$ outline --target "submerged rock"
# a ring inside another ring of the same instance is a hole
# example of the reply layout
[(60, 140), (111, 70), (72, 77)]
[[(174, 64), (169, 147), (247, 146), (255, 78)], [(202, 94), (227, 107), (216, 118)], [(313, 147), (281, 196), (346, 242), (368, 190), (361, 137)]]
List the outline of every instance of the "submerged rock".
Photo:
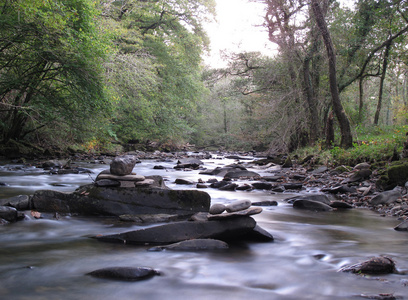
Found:
[(304, 199), (300, 199), (293, 202), (293, 206), (294, 208), (310, 210), (315, 211), (331, 211), (333, 208), (329, 205), (322, 202), (315, 201), (311, 200)]
[(94, 277), (101, 278), (118, 280), (129, 281), (136, 281), (148, 279), (152, 277), (157, 275), (161, 275), (159, 271), (146, 267), (109, 267), (107, 268), (99, 269), (86, 274)]

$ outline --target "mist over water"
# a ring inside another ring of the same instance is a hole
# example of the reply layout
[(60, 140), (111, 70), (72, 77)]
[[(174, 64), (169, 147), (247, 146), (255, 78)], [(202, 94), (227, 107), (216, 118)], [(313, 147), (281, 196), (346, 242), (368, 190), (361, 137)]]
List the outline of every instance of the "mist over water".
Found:
[[(408, 233), (392, 230), (400, 222), (392, 218), (384, 218), (369, 210), (358, 209), (317, 213), (308, 211), (296, 210), (282, 200), (290, 194), (274, 194), (264, 191), (243, 191), (229, 192), (207, 188), (213, 203), (227, 203), (245, 198), (252, 201), (277, 200), (279, 206), (264, 207), (264, 211), (254, 217), (259, 225), (275, 236), (275, 241), (267, 243), (233, 243), (227, 251), (204, 252), (146, 251), (152, 246), (142, 246), (102, 243), (90, 238), (98, 234), (116, 233), (144, 227), (135, 224), (112, 225), (109, 219), (98, 217), (62, 217), (58, 220), (46, 219), (32, 219), (28, 211), (26, 220), (0, 227), (0, 299), (211, 299), (351, 299), (358, 295), (393, 294), (403, 296), (408, 294), (408, 277), (404, 275), (369, 276), (365, 277), (336, 271), (342, 266), (363, 261), (373, 256), (386, 255), (394, 259), (399, 270), (408, 270)], [(9, 185), (0, 187), (0, 198), (23, 194), (30, 194), (39, 189), (49, 189), (71, 192), (81, 185), (91, 183), (98, 173), (110, 166), (81, 163), (81, 167), (91, 168), (94, 174), (47, 175), (41, 168), (18, 169), (10, 165), (0, 167), (0, 181)], [(147, 266), (160, 270), (163, 275), (139, 282), (122, 282), (93, 278), (84, 274), (96, 269), (114, 266)], [(196, 181), (200, 178), (206, 180), (213, 176), (199, 175), (197, 171), (185, 171), (172, 169), (177, 162), (158, 162), (147, 160), (135, 166), (134, 172), (143, 175), (160, 175), (165, 178), (167, 186), (174, 189), (187, 189), (196, 187), (174, 184), (175, 178), (184, 178)], [(203, 160), (209, 169), (235, 162), (231, 160)], [(165, 165), (168, 170), (153, 170), (154, 165)]]

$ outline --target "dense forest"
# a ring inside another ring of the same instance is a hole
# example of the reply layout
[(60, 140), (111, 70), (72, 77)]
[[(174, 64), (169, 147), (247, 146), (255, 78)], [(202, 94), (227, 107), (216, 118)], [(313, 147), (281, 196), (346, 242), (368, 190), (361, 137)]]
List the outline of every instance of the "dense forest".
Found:
[(300, 147), (309, 146), (351, 148), (359, 142), (361, 129), (392, 127), (404, 132), (408, 119), (408, 50), (407, 46), (408, 4), (406, 0), (355, 0), (354, 6), (342, 6), (337, 0), (250, 0), (262, 3), (265, 9), (263, 26), (269, 31), (269, 40), (279, 46), (275, 57), (266, 57), (259, 52), (231, 53), (226, 68), (210, 68), (203, 63), (203, 55), (211, 45), (202, 24), (216, 18), (214, 0), (20, 0), (0, 0), (0, 138), (3, 151), (15, 151), (16, 145), (33, 145), (42, 149), (63, 148), (75, 146), (88, 150), (108, 149), (117, 145), (135, 144), (141, 149), (152, 143), (166, 149), (177, 149), (189, 144), (205, 149), (237, 149), (282, 152), (292, 151)]

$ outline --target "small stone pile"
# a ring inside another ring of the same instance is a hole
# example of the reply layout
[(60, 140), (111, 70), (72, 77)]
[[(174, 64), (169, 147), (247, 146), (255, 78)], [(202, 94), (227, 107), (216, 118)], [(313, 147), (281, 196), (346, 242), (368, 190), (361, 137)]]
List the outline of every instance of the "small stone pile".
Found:
[(227, 205), (220, 203), (213, 204), (210, 208), (208, 216), (207, 215), (208, 220), (220, 220), (233, 217), (240, 216), (248, 216), (258, 214), (262, 212), (262, 208), (258, 207), (251, 207), (252, 204), (250, 200), (239, 200), (231, 203)]
[(150, 186), (154, 183), (154, 179), (146, 179), (143, 175), (138, 175), (132, 172), (135, 165), (137, 161), (136, 157), (131, 155), (127, 155), (125, 156), (119, 156), (114, 158), (110, 165), (110, 169), (103, 171), (97, 176), (96, 181), (96, 185), (102, 187), (114, 186), (126, 188), (130, 188), (146, 186)]

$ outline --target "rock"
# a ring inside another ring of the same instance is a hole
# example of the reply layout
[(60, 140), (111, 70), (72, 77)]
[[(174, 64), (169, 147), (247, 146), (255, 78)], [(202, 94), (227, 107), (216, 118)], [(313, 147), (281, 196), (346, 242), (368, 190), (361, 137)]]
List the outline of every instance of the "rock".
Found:
[(256, 225), (254, 229), (246, 234), (243, 238), (243, 239), (255, 242), (269, 242), (274, 241), (274, 237), (269, 232), (262, 228), (258, 225)]
[(252, 183), (253, 188), (257, 189), (266, 190), (271, 190), (273, 186), (270, 182), (256, 182)]
[(18, 210), (28, 210), (29, 208), (29, 201), (30, 197), (27, 195), (20, 195), (4, 199), (0, 199), (0, 206), (9, 206), (14, 208)]
[(192, 185), (193, 183), (194, 182), (186, 179), (177, 178), (175, 181), (176, 184), (185, 185)]
[(212, 239), (192, 239), (164, 246), (158, 246), (148, 249), (150, 251), (172, 250), (175, 251), (203, 251), (216, 250), (224, 250), (229, 248), (229, 246), (226, 242), (218, 240)]
[(209, 210), (209, 213), (213, 215), (218, 214), (220, 214), (224, 212), (226, 208), (226, 206), (224, 204), (220, 203), (216, 203), (212, 205), (211, 206)]
[(132, 155), (127, 155), (125, 156), (121, 156), (115, 157), (112, 161), (110, 165), (110, 172), (113, 176), (114, 175), (122, 176), (131, 174), (135, 165), (137, 161), (136, 157)]
[(225, 207), (226, 211), (230, 213), (233, 212), (244, 210), (250, 207), (251, 205), (251, 201), (249, 200), (238, 200), (240, 201), (235, 201), (229, 204)]
[(36, 191), (31, 200), (31, 207), (36, 210), (44, 212), (73, 213), (84, 215), (119, 216), (126, 214), (174, 214), (188, 216), (200, 211), (208, 212), (210, 205), (210, 197), (206, 192), (195, 190), (174, 190), (155, 188), (138, 188), (98, 187), (93, 184), (81, 187), (73, 193), (65, 193), (48, 190), (44, 190)]
[(180, 218), (179, 217), (178, 215), (161, 214), (145, 214), (133, 215), (127, 214), (125, 215), (120, 215), (119, 218), (122, 221), (128, 222), (143, 223), (158, 223), (176, 221)]
[(399, 188), (396, 188), (396, 189), (388, 191), (383, 192), (373, 197), (370, 202), (370, 205), (375, 206), (382, 204), (387, 204), (396, 202), (396, 200), (402, 196)]
[(218, 221), (184, 221), (161, 225), (123, 233), (103, 236), (96, 236), (95, 238), (101, 241), (143, 245), (148, 244), (168, 244), (193, 239), (212, 239), (229, 240), (238, 238), (244, 235), (255, 227), (256, 223), (254, 219), (244, 216), (246, 217), (239, 217)]
[(357, 164), (354, 168), (355, 170), (370, 169), (371, 167), (371, 165), (369, 163), (365, 162)]
[(408, 231), (408, 221), (406, 220), (402, 222), (395, 227), (394, 226), (394, 230), (399, 231)]
[(258, 178), (261, 176), (257, 173), (252, 171), (244, 170), (234, 170), (232, 171), (228, 171), (224, 176), (224, 178), (236, 179), (243, 178)]
[(287, 156), (287, 158), (284, 163), (283, 162), (282, 168), (291, 168), (293, 165), (292, 161), (289, 156), (288, 158)]
[(104, 173), (106, 171), (103, 171), (97, 176), (96, 181), (98, 181), (102, 179), (116, 180), (119, 181), (130, 181), (134, 182), (141, 181), (145, 180), (145, 177), (141, 175), (120, 175), (122, 176), (110, 174)]
[(161, 273), (151, 268), (145, 267), (109, 267), (107, 268), (99, 269), (86, 274), (94, 277), (101, 278), (118, 280), (129, 281), (136, 281), (148, 279)]
[(330, 203), (330, 205), (332, 208), (349, 209), (353, 208), (353, 206), (345, 202), (341, 201), (334, 201)]
[(342, 182), (345, 183), (349, 183), (358, 182), (367, 179), (371, 176), (372, 173), (371, 170), (367, 169), (362, 169), (360, 170), (359, 170), (348, 178), (347, 178)]
[(275, 176), (265, 176), (261, 177), (261, 179), (266, 181), (269, 182), (276, 182), (284, 178), (282, 175), (277, 175)]
[(18, 217), (17, 211), (15, 208), (11, 207), (4, 206), (0, 206), (0, 219), (3, 219), (9, 222), (13, 222), (17, 221)]
[(297, 200), (307, 200), (319, 202), (329, 205), (330, 205), (331, 202), (327, 195), (323, 194), (317, 194), (310, 193), (312, 194), (308, 194), (292, 197), (285, 200), (286, 201), (289, 203), (293, 203)]
[(99, 187), (117, 187), (121, 185), (121, 183), (119, 181), (110, 179), (100, 179), (95, 182), (95, 185)]
[(299, 199), (301, 200), (296, 200), (293, 202), (293, 206), (294, 208), (310, 210), (315, 211), (331, 211), (332, 209), (332, 207), (325, 203), (311, 200), (303, 199)]
[(252, 186), (248, 184), (244, 183), (246, 184), (240, 185), (242, 186), (238, 186), (237, 185), (236, 190), (243, 191), (247, 191), (252, 189)]
[(235, 191), (238, 186), (238, 184), (234, 183), (230, 183), (228, 184), (223, 186), (219, 188), (219, 190), (226, 191)]
[(222, 187), (230, 184), (230, 181), (221, 180), (223, 181), (219, 181), (211, 183), (210, 187), (213, 188), (218, 188), (218, 189)]
[(391, 258), (380, 256), (382, 257), (374, 257), (367, 261), (349, 266), (342, 267), (339, 271), (344, 272), (360, 273), (367, 274), (388, 274), (396, 272), (395, 263)]
[(311, 172), (311, 173), (316, 175), (317, 174), (321, 174), (327, 171), (328, 171), (328, 167), (324, 165), (320, 166), (316, 169)]
[(352, 193), (356, 192), (356, 188), (354, 187), (350, 187), (346, 185), (342, 185), (340, 186), (339, 186), (323, 190), (323, 191), (327, 192), (326, 191), (333, 194), (337, 194), (339, 193), (343, 194), (348, 193)]
[(278, 204), (278, 202), (274, 200), (265, 200), (267, 201), (252, 202), (252, 206), (277, 206)]
[(218, 220), (229, 219), (238, 217), (247, 216), (258, 214), (262, 212), (262, 208), (258, 207), (252, 207), (247, 209), (229, 213), (224, 213), (216, 215), (208, 215), (208, 220)]
[(202, 161), (196, 158), (186, 158), (178, 160), (177, 165), (173, 168), (178, 169), (188, 168), (193, 169), (198, 169), (203, 163)]
[(200, 189), (207, 188), (209, 187), (205, 184), (203, 183), (197, 183), (196, 188)]
[(285, 189), (283, 190), (297, 190), (302, 189), (303, 185), (300, 183), (285, 183), (283, 185), (282, 183), (282, 187)]

